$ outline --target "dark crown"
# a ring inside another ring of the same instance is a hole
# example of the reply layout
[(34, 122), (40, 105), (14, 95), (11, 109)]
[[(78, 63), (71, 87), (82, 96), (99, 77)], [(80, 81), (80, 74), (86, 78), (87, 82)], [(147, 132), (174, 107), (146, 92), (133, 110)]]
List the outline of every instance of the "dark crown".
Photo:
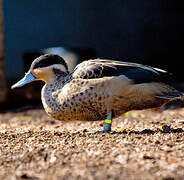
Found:
[(47, 67), (55, 64), (59, 64), (63, 65), (66, 69), (67, 73), (68, 71), (68, 66), (64, 59), (58, 55), (52, 54), (44, 54), (46, 55), (42, 55), (35, 59), (32, 64), (31, 67), (33, 69)]

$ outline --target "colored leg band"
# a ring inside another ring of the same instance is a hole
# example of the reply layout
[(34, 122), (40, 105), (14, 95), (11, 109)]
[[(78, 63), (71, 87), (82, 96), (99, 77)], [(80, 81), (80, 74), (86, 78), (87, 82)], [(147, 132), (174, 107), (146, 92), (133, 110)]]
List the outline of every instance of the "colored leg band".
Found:
[(112, 123), (112, 121), (107, 119), (106, 118), (105, 123), (110, 124)]

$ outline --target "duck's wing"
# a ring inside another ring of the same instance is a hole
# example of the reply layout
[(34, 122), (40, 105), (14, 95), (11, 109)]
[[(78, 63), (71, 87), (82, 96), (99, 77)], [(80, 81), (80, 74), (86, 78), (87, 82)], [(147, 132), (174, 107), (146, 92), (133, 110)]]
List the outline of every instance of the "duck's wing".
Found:
[[(141, 85), (142, 84), (146, 84), (146, 86), (149, 90), (150, 94), (154, 94), (155, 97), (167, 99), (172, 99), (177, 98), (183, 96), (181, 92), (176, 90), (171, 84), (173, 80), (171, 74), (166, 71), (156, 68), (139, 64), (135, 63), (123, 62), (110, 60), (97, 59), (93, 60), (85, 61), (76, 66), (72, 74), (73, 78), (76, 79), (80, 78), (85, 79), (93, 79), (107, 77), (120, 77), (122, 76), (127, 78), (122, 78), (122, 80), (131, 80), (132, 84), (137, 85), (133, 87), (146, 87)], [(145, 91), (146, 93), (146, 90), (142, 89), (143, 93)]]
[(155, 82), (162, 81), (164, 80), (166, 76), (171, 77), (169, 73), (163, 70), (156, 68), (135, 63), (124, 62), (109, 60), (95, 59), (97, 60), (93, 60), (85, 61), (76, 66), (73, 73), (73, 78), (91, 79), (98, 78), (109, 77), (116, 76), (120, 76), (124, 75), (127, 78), (131, 80), (136, 84), (142, 83)]

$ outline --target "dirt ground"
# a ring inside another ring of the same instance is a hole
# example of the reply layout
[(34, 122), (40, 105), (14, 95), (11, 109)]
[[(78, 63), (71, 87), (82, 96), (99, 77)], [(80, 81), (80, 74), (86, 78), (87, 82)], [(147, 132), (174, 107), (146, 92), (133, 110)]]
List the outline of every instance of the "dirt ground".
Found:
[(0, 179), (9, 179), (13, 180), (20, 179), (43, 179), (47, 180), (64, 179), (118, 179), (145, 179), (162, 179), (166, 180), (179, 179), (184, 179), (184, 109), (174, 110), (167, 110), (163, 112), (152, 112), (148, 110), (144, 111), (133, 111), (113, 121), (113, 129), (117, 133), (88, 135), (87, 131), (92, 131), (101, 130), (103, 126), (103, 122), (77, 122), (65, 123), (54, 120), (48, 117), (42, 109), (35, 109), (33, 110), (27, 110), (19, 112), (6, 112), (0, 114)]

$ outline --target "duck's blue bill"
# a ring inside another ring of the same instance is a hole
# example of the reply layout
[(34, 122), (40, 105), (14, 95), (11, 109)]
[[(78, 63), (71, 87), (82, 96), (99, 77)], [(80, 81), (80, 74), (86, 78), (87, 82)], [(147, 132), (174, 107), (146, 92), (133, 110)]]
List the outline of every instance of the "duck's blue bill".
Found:
[(28, 73), (25, 74), (24, 78), (23, 78), (11, 87), (11, 89), (18, 88), (24, 86), (24, 85), (33, 81), (37, 78), (36, 77), (32, 75), (32, 74), (29, 70)]

